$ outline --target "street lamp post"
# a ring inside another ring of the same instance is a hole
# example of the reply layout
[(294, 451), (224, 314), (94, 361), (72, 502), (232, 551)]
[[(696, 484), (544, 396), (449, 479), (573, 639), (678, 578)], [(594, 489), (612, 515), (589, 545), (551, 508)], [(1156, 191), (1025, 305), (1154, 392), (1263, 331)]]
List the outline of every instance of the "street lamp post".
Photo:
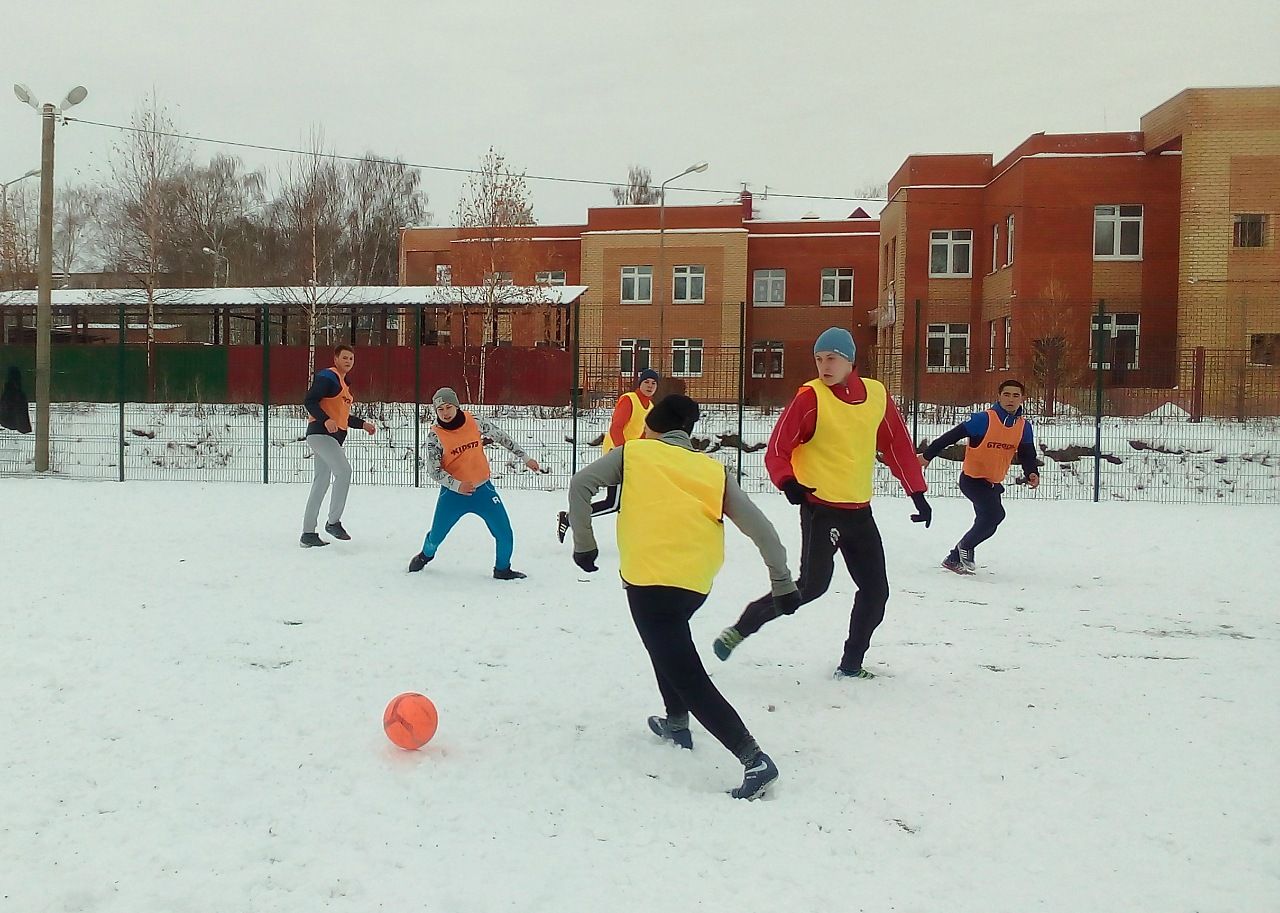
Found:
[[(229, 278), (230, 263), (228, 258), (224, 255), (208, 247), (203, 247), (201, 252), (214, 257), (223, 262), (224, 266), (224, 280), (223, 285), (229, 287), (230, 283)], [(217, 288), (217, 273), (216, 268), (213, 274), (214, 280), (214, 287)]]
[[(212, 343), (225, 345), (230, 343), (230, 330), (229, 311), (224, 309), (222, 316), (221, 333), (219, 331), (219, 317), (218, 308), (214, 305), (211, 327)], [(229, 258), (217, 251), (207, 246), (202, 248), (202, 252), (222, 261), (224, 265), (224, 286), (229, 288), (230, 284), (229, 276), (230, 266)], [(217, 288), (217, 264), (215, 259), (215, 267), (213, 272), (214, 288)]]
[(68, 93), (59, 106), (38, 102), (26, 86), (16, 83), (13, 90), (18, 99), (40, 112), (42, 120), (42, 144), (38, 252), (38, 295), (37, 299), (35, 392), (37, 404), (36, 413), (35, 468), (37, 472), (47, 472), (49, 468), (49, 418), (50, 411), (52, 266), (54, 139), (56, 119), (66, 110), (82, 102), (89, 92), (82, 86), (77, 86)]
[[(702, 161), (690, 166), (680, 173), (661, 182), (659, 197), (659, 254), (658, 275), (654, 278), (658, 284), (665, 280), (665, 191), (666, 185), (689, 174), (705, 172), (709, 166), (708, 162)], [(673, 296), (674, 283), (672, 282), (667, 297), (659, 299), (659, 330), (658, 351), (659, 363), (662, 367), (663, 373), (668, 373), (664, 355), (665, 351), (665, 317), (666, 305)]]

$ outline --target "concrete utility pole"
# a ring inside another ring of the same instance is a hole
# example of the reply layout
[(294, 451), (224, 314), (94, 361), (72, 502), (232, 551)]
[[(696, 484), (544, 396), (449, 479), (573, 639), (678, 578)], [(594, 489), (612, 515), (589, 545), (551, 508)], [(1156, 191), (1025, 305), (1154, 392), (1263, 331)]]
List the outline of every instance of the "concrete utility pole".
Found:
[(36, 331), (36, 366), (35, 379), (36, 413), (35, 468), (38, 473), (49, 471), (52, 295), (54, 139), (56, 120), (67, 109), (83, 101), (89, 92), (82, 86), (73, 87), (60, 106), (38, 103), (27, 87), (17, 83), (13, 88), (17, 98), (40, 112), (42, 119), (42, 143), (38, 251), (38, 285)]

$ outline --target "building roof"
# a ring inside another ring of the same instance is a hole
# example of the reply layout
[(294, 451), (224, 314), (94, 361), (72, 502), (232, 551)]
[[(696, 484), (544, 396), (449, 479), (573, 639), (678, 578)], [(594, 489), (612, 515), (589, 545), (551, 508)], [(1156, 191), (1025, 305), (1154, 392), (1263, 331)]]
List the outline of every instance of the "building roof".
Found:
[[(753, 217), (754, 221), (783, 221), (788, 222), (813, 220), (832, 221), (844, 221), (853, 218), (863, 218), (876, 219), (886, 204), (886, 200), (841, 200), (785, 197), (773, 195), (753, 194), (752, 201)], [(864, 214), (860, 216), (852, 215), (860, 208)]]
[[(157, 289), (154, 302), (165, 307), (259, 307), (263, 305), (295, 305), (314, 300), (324, 305), (385, 307), (440, 306), (483, 299), (483, 289), (451, 286), (318, 286), (314, 287), (248, 287)], [(136, 289), (57, 289), (52, 292), (52, 306), (57, 308), (90, 307), (143, 307), (148, 303), (145, 291)], [(522, 286), (505, 288), (501, 297), (504, 305), (521, 304), (571, 303), (588, 291), (586, 286)], [(0, 292), (0, 307), (34, 308), (37, 304), (37, 290)]]

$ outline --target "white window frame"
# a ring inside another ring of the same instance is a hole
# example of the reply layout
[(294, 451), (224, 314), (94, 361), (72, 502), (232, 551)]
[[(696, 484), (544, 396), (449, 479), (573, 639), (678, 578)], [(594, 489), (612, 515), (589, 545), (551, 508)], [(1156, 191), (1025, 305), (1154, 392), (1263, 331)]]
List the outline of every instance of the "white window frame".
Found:
[(1006, 220), (1006, 252), (1005, 267), (1013, 265), (1015, 249), (1014, 245), (1015, 219), (1013, 214), (1009, 214)]
[[(1232, 234), (1232, 249), (1246, 250), (1266, 248), (1267, 244), (1267, 215), (1263, 213), (1234, 213), (1233, 217)], [(1243, 236), (1242, 226), (1246, 224), (1251, 225), (1258, 224), (1258, 244), (1239, 244)]]
[[(1106, 204), (1094, 206), (1093, 257), (1094, 261), (1139, 261), (1143, 259), (1145, 209), (1142, 204)], [(1136, 252), (1122, 253), (1122, 242), (1123, 226), (1136, 224), (1138, 233)], [(1099, 253), (1099, 226), (1104, 224), (1111, 226), (1112, 236), (1111, 253)]]
[[(845, 307), (852, 306), (854, 302), (854, 269), (850, 267), (833, 267), (821, 269), (821, 288), (820, 305), (830, 307)], [(841, 293), (847, 289), (848, 299), (840, 298)]]
[[(1140, 313), (1109, 313), (1101, 316), (1103, 328), (1110, 341), (1110, 353), (1115, 351), (1115, 342), (1122, 332), (1132, 330), (1134, 342), (1132, 363), (1125, 367), (1134, 371), (1140, 367), (1141, 325)], [(1095, 350), (1097, 328), (1099, 317), (1095, 315), (1090, 318), (1089, 340), (1090, 368), (1108, 370), (1112, 368), (1111, 356), (1099, 364), (1100, 353)]]
[(1011, 365), (1012, 327), (1012, 316), (1007, 316), (1003, 318), (1004, 328), (1003, 326), (1005, 343), (1004, 347), (1003, 368), (1007, 371)]
[[(928, 325), (926, 348), (926, 373), (969, 373), (972, 347), (971, 342), (971, 326), (966, 323), (942, 323)], [(942, 363), (938, 365), (929, 364), (931, 351), (929, 343), (936, 339), (943, 339)], [(952, 343), (960, 339), (964, 340), (964, 356), (962, 364), (952, 364)]]
[(496, 287), (510, 287), (514, 285), (513, 274), (509, 271), (494, 271), (496, 272), (486, 273), (483, 280), (485, 286)]
[[(619, 372), (622, 377), (634, 378), (642, 371), (650, 367), (652, 363), (651, 339), (641, 338), (619, 338)], [(643, 365), (638, 366), (634, 363), (640, 360), (643, 353)], [(626, 359), (632, 359), (629, 369)]]
[[(783, 378), (785, 369), (785, 350), (782, 340), (759, 340), (752, 343), (751, 360), (751, 377), (756, 378)], [(765, 358), (765, 371), (761, 372), (757, 370), (757, 354)], [(772, 371), (771, 358), (776, 353), (778, 367), (776, 372)]]
[(997, 321), (994, 319), (988, 322), (989, 326), (989, 346), (987, 371), (993, 371), (996, 367), (995, 360), (997, 333), (996, 325)]
[(436, 264), (436, 286), (451, 286), (451, 265), (447, 264)]
[[(948, 229), (930, 231), (929, 278), (971, 278), (973, 263), (973, 231), (969, 229)], [(945, 248), (947, 260), (945, 271), (934, 271), (934, 248)], [(965, 251), (968, 268), (963, 272), (956, 269), (957, 253), (962, 247)]]
[(566, 285), (567, 272), (562, 270), (556, 270), (552, 271), (545, 271), (536, 273), (535, 278), (536, 284), (552, 287), (562, 287)]
[[(678, 338), (671, 341), (671, 362), (672, 366), (671, 377), (701, 377), (703, 373), (704, 347), (702, 338)], [(693, 364), (696, 352), (696, 371)]]
[[(620, 299), (622, 304), (651, 304), (653, 300), (653, 269), (651, 265), (632, 265), (620, 267)], [(627, 297), (627, 286), (629, 281), (633, 287), (633, 297)], [(647, 293), (642, 296), (642, 291)]]
[[(786, 294), (786, 269), (756, 269), (753, 274), (753, 307), (784, 307)], [(765, 284), (765, 298), (760, 298), (761, 283)]]
[[(705, 265), (678, 265), (673, 267), (672, 280), (672, 303), (694, 304), (705, 303)], [(684, 294), (680, 293), (680, 284), (684, 283)]]
[(999, 246), (999, 224), (993, 222), (992, 231), (991, 274), (994, 274), (999, 268), (998, 256)]

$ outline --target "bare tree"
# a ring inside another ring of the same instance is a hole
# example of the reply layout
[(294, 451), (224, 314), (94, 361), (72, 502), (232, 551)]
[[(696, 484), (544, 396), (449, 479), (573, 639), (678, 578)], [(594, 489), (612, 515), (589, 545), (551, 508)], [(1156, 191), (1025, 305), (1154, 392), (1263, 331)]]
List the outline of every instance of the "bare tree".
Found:
[(103, 190), (91, 185), (76, 185), (61, 189), (55, 200), (53, 250), (55, 271), (65, 274), (72, 274), (92, 246), (103, 201)]
[(1070, 301), (1060, 280), (1050, 279), (1045, 284), (1039, 301), (1025, 305), (1024, 312), (1028, 314), (1027, 332), (1032, 341), (1030, 372), (1041, 389), (1044, 402), (1043, 415), (1054, 416), (1063, 388), (1078, 385), (1086, 370), (1084, 356), (1088, 349), (1087, 341), (1082, 347), (1080, 340), (1081, 320), (1087, 321), (1088, 307)]
[(312, 130), (309, 152), (291, 161), (282, 186), (270, 206), (270, 220), (278, 231), (286, 261), (287, 283), (277, 297), (286, 307), (284, 319), (288, 320), (288, 309), (302, 311), (308, 348), (308, 376), (314, 372), (316, 334), (322, 320), (330, 321), (332, 308), (346, 300), (344, 292), (323, 292), (319, 289), (333, 289), (338, 279), (337, 253), (342, 236), (345, 198), (339, 166), (333, 154), (325, 150), (323, 130), (317, 127)]
[(112, 180), (103, 205), (102, 240), (108, 259), (118, 271), (129, 274), (146, 295), (146, 346), (149, 392), (154, 394), (155, 370), (154, 357), (156, 304), (174, 258), (178, 201), (175, 189), (179, 176), (188, 165), (190, 153), (187, 144), (176, 137), (174, 124), (168, 112), (153, 95), (146, 98), (133, 114), (131, 121), (132, 128), (114, 148), (111, 163)]
[(398, 285), (400, 229), (406, 226), (428, 224), (432, 215), (426, 210), (427, 198), (421, 187), (420, 173), (399, 161), (385, 161), (368, 152), (360, 161), (347, 163), (340, 173), (345, 199), (343, 251), (345, 255), (343, 272), (348, 282), (361, 285)]
[(627, 184), (623, 186), (614, 186), (611, 191), (617, 205), (657, 205), (659, 201), (659, 191), (653, 186), (650, 168), (638, 165), (629, 165)]
[[(470, 378), (464, 370), (464, 382), (468, 400), (485, 402), (488, 350), (502, 342), (504, 318), (509, 323), (511, 308), (532, 303), (529, 290), (516, 287), (514, 277), (529, 271), (533, 263), (529, 229), (535, 224), (524, 175), (510, 170), (503, 155), (491, 147), (483, 158), (479, 172), (470, 177), (461, 197), (455, 216), (460, 232), (459, 251), (453, 274), (454, 289), (462, 312), (462, 344), (465, 362), (469, 348), (474, 342), (479, 348), (479, 377), (478, 400), (471, 400)], [(478, 311), (481, 319), (480, 339), (473, 340), (472, 314)]]
[(0, 289), (27, 289), (35, 287), (37, 271), (38, 206), (38, 193), (20, 185), (7, 190), (0, 216)]

